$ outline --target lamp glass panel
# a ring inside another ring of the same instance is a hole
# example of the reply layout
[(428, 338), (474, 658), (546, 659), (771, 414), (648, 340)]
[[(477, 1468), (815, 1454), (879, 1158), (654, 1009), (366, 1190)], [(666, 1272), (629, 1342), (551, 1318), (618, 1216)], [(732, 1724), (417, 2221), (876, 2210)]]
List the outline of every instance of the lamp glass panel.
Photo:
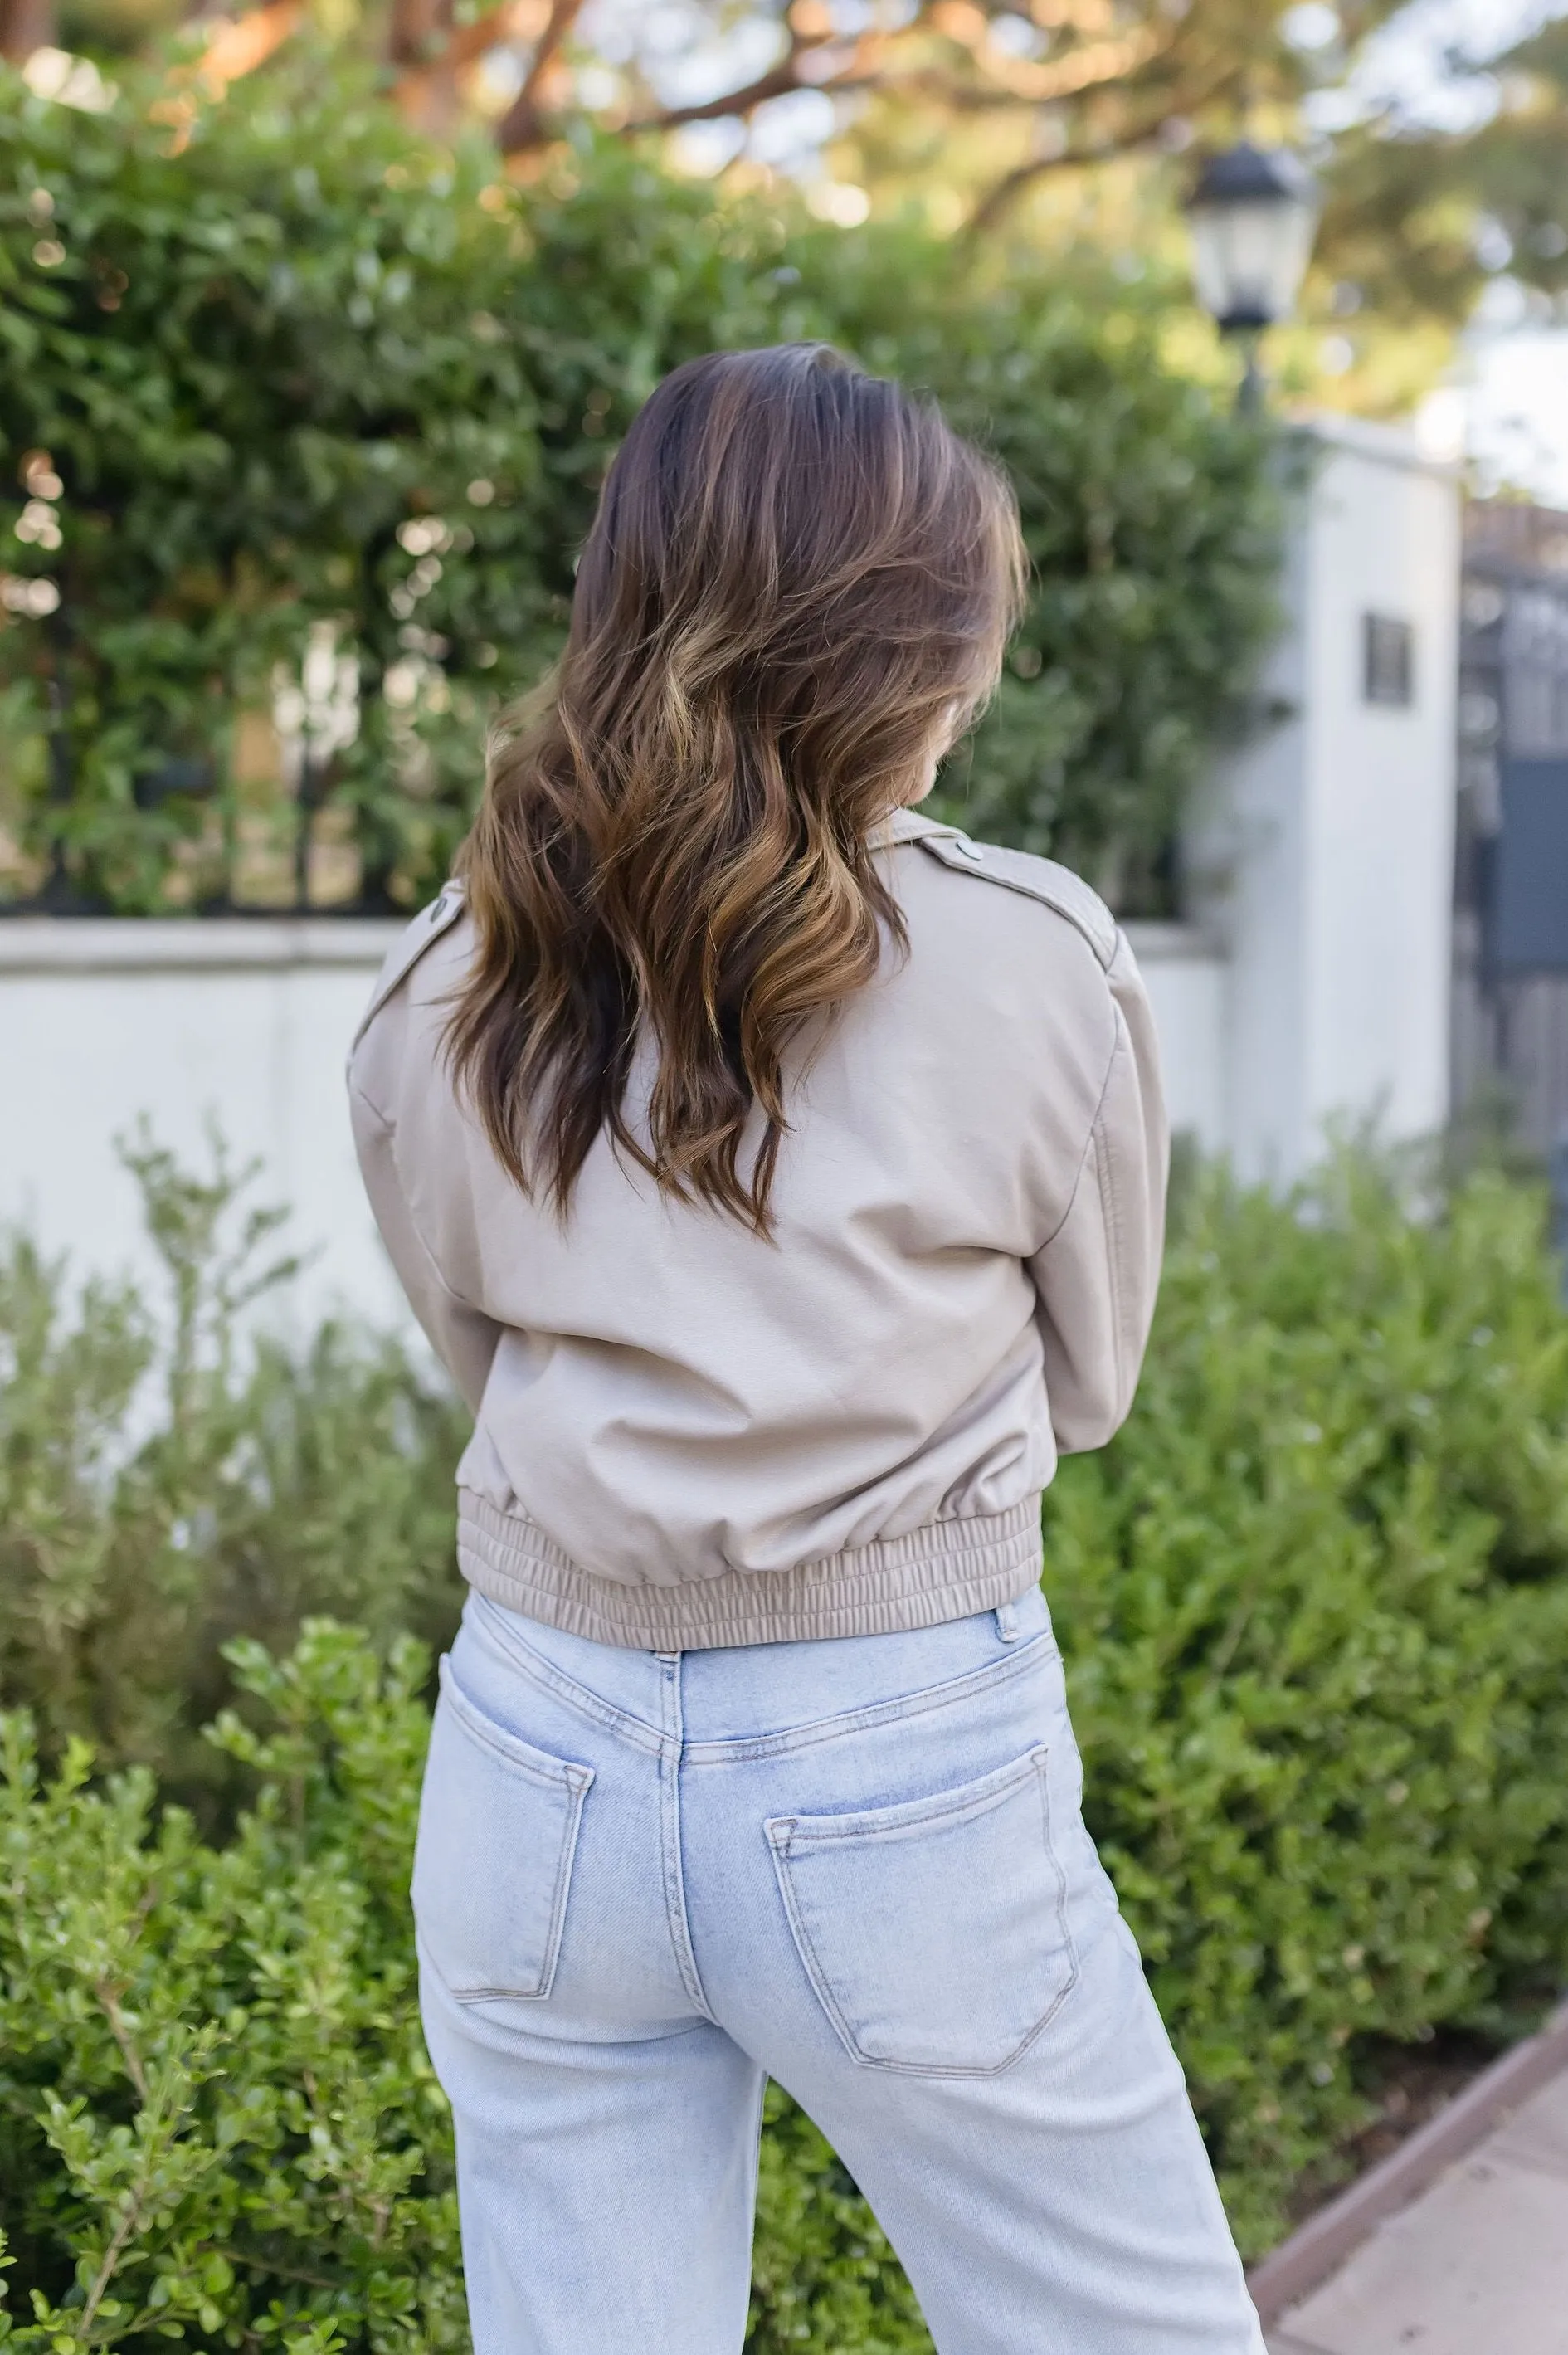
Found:
[(1276, 322), (1289, 314), (1309, 255), (1316, 222), (1314, 208), (1286, 197), (1192, 207), (1190, 216), (1195, 284), (1201, 304), (1221, 323), (1233, 318)]

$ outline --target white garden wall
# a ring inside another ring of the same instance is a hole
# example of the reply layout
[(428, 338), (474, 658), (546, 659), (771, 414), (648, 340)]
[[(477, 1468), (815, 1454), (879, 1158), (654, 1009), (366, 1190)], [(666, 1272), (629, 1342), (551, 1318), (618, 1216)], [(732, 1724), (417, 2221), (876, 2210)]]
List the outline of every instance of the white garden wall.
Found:
[[(205, 1166), (205, 1125), (215, 1120), (237, 1159), (258, 1156), (265, 1166), (261, 1199), (291, 1204), (299, 1241), (319, 1253), (295, 1288), (291, 1311), (302, 1322), (343, 1305), (380, 1323), (400, 1321), (403, 1310), (359, 1188), (342, 1081), (346, 1049), (396, 925), (341, 921), (101, 922), (19, 919), (0, 923), (0, 1222), (24, 1222), (51, 1252), (68, 1252), (81, 1269), (151, 1271), (154, 1263), (139, 1228), (135, 1186), (116, 1159), (113, 1142), (146, 1114), (160, 1143)], [(1137, 928), (1164, 1047), (1173, 1117), (1212, 1146), (1221, 1145), (1223, 965), (1199, 936), (1180, 926)]]
[(115, 1156), (114, 1144), (145, 1114), (158, 1140), (200, 1168), (207, 1166), (205, 1129), (215, 1121), (237, 1161), (259, 1157), (264, 1167), (258, 1199), (292, 1206), (298, 1241), (319, 1251), (288, 1304), (302, 1319), (343, 1304), (382, 1324), (404, 1314), (362, 1196), (346, 1114), (343, 1071), (347, 1046), (396, 924), (332, 921), (111, 921), (21, 918), (0, 925), (0, 1222), (24, 1222), (51, 1252), (68, 1252), (81, 1268), (151, 1270), (153, 1260), (140, 1231), (136, 1188)]
[[(1187, 840), (1191, 900), (1224, 953), (1227, 977), (1221, 1128), (1238, 1167), (1249, 1178), (1289, 1178), (1311, 1162), (1333, 1123), (1373, 1116), (1391, 1138), (1435, 1133), (1447, 1117), (1457, 729), (1460, 490), (1452, 471), (1426, 461), (1410, 438), (1392, 429), (1341, 419), (1319, 423), (1309, 439), (1310, 485), (1300, 505), (1283, 586), (1287, 620), (1264, 683), (1276, 717), (1213, 777)], [(1404, 634), (1408, 693), (1380, 702), (1367, 691), (1368, 624)]]

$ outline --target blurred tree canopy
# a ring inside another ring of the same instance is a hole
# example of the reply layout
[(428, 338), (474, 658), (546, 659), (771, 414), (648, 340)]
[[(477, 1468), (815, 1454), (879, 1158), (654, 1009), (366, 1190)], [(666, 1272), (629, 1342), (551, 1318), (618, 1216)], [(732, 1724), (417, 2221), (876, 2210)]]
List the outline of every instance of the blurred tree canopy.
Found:
[(1369, 338), (1402, 338), (1404, 360), (1343, 389), (1371, 405), (1395, 406), (1434, 373), (1488, 281), (1505, 270), (1543, 303), (1556, 303), (1568, 279), (1568, 177), (1559, 166), (1568, 129), (1568, 32), (1556, 0), (1498, 12), (1493, 29), (1446, 55), (1445, 102), (1435, 109), (1384, 69), (1388, 39), (1420, 18), (1420, 0), (273, 0), (225, 16), (180, 0), (0, 0), (0, 51), (21, 61), (52, 39), (101, 60), (146, 49), (188, 23), (180, 73), (217, 91), (282, 49), (324, 36), (374, 69), (410, 122), (440, 137), (477, 121), (524, 173), (584, 124), (644, 144), (698, 137), (705, 167), (826, 143), (850, 202), (863, 189), (881, 209), (913, 193), (945, 230), (1003, 231), (1059, 250), (1065, 218), (1145, 248), (1169, 233), (1190, 147), (1226, 143), (1241, 131), (1308, 144), (1323, 175), (1326, 205), (1306, 313), (1317, 334), (1331, 326), (1341, 369)]
[(834, 228), (776, 194), (730, 194), (668, 174), (635, 146), (581, 132), (525, 185), (505, 177), (482, 136), (432, 142), (321, 58), (304, 54), (171, 113), (163, 84), (134, 80), (97, 111), (40, 99), (14, 74), (0, 76), (0, 854), (12, 898), (138, 911), (227, 904), (415, 906), (440, 883), (480, 790), (484, 734), (500, 701), (539, 677), (561, 642), (576, 558), (609, 452), (652, 383), (681, 359), (711, 347), (823, 336), (939, 396), (956, 422), (992, 445), (1016, 480), (1037, 581), (1001, 697), (947, 783), (979, 828), (1085, 864), (1129, 908), (1161, 905), (1160, 853), (1181, 795), (1242, 703), (1269, 620), (1277, 518), (1268, 432), (1164, 360), (1162, 311), (1138, 288), (1023, 264), (988, 270), (915, 220)]
[(1426, 310), (1452, 319), (1465, 316), (1483, 282), (1505, 272), (1545, 303), (1559, 305), (1568, 292), (1568, 16), (1559, 16), (1491, 58), (1478, 98), (1479, 120), (1443, 138), (1423, 137), (1395, 116), (1359, 125), (1337, 145), (1331, 207), (1325, 226), (1347, 271), (1372, 289), (1384, 308), (1410, 318)]

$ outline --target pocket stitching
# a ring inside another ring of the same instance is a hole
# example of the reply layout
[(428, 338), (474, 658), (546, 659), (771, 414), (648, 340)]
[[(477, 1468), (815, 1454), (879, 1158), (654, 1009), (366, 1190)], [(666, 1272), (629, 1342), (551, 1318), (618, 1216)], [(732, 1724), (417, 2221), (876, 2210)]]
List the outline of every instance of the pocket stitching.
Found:
[[(1056, 1886), (1054, 1911), (1066, 1962), (1065, 1977), (1039, 2020), (1002, 2060), (987, 2067), (923, 2063), (870, 2055), (862, 2051), (828, 1985), (814, 1946), (796, 1902), (786, 1867), (799, 1826), (798, 1817), (771, 1818), (766, 1827), (774, 1862), (776, 1880), (800, 1960), (821, 2006), (855, 2066), (926, 2078), (982, 2080), (999, 2076), (1020, 2061), (1054, 2019), (1078, 1982), (1082, 1966), (1067, 1915), (1065, 1871), (1052, 1838), (1047, 1747), (1042, 1744), (1030, 1753), (1040, 1797), (1045, 1856)], [(849, 1839), (869, 1836), (851, 1834)]]
[(594, 1780), (595, 1770), (577, 1762), (555, 1758), (491, 1723), (469, 1699), (450, 1671), (447, 1656), (443, 1656), (439, 1669), (440, 1698), (448, 1702), (462, 1729), (506, 1764), (531, 1779), (555, 1788), (563, 1783), (578, 1794), (585, 1793)]
[(1037, 1763), (1046, 1755), (1044, 1745), (1036, 1745), (1024, 1758), (968, 1786), (879, 1809), (850, 1811), (842, 1815), (804, 1818), (794, 1817), (770, 1819), (768, 1827), (770, 1838), (776, 1827), (784, 1831), (791, 1848), (848, 1844), (863, 1838), (895, 1838), (937, 1822), (979, 1817), (1009, 1797), (1037, 1771)]
[(537, 1984), (529, 1987), (478, 1986), (449, 1988), (455, 2000), (464, 2003), (503, 2000), (527, 2002), (546, 2000), (552, 1989), (564, 1933), (565, 1914), (587, 1786), (572, 1785), (568, 1799), (568, 1817), (555, 1887), (552, 1893), (549, 1923)]
[(1063, 1657), (1053, 1629), (1028, 1638), (984, 1666), (908, 1696), (899, 1696), (773, 1733), (692, 1742), (685, 1753), (693, 1764), (730, 1764), (786, 1755), (798, 1750), (857, 1734), (892, 1721), (905, 1721), (981, 1696), (1033, 1668), (1060, 1664)]
[(595, 1770), (574, 1761), (548, 1760), (544, 1753), (518, 1756), (506, 1742), (492, 1738), (492, 1728), (461, 1691), (443, 1657), (439, 1667), (442, 1702), (449, 1704), (456, 1729), (477, 1747), (488, 1750), (502, 1764), (535, 1785), (567, 1796), (567, 1817), (550, 1903), (547, 1929), (536, 1984), (529, 1987), (452, 1986), (429, 1957), (454, 1999), (462, 2003), (503, 2000), (524, 2002), (542, 2001), (549, 1997), (557, 1967), (571, 1876), (586, 1796), (595, 1778)]

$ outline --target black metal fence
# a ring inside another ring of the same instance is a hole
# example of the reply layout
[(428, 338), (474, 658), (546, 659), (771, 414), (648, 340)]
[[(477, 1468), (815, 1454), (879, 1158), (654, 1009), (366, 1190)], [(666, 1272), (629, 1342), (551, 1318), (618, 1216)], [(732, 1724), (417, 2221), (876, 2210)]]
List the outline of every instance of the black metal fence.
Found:
[(1531, 1154), (1550, 1157), (1568, 1135), (1568, 513), (1512, 501), (1472, 501), (1466, 520), (1461, 612), (1454, 1035), (1455, 1099), (1460, 1108), (1491, 1105)]

